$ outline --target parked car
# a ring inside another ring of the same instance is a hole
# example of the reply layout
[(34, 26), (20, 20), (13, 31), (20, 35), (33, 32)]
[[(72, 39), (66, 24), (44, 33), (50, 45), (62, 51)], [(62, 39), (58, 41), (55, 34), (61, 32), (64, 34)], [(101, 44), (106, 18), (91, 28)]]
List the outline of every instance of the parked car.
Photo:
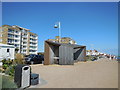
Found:
[(97, 60), (97, 56), (93, 56), (92, 61), (93, 61)]
[(39, 64), (43, 62), (44, 60), (44, 56), (42, 55), (37, 55), (31, 54), (33, 55), (29, 55), (29, 56), (25, 58), (25, 63), (28, 64)]

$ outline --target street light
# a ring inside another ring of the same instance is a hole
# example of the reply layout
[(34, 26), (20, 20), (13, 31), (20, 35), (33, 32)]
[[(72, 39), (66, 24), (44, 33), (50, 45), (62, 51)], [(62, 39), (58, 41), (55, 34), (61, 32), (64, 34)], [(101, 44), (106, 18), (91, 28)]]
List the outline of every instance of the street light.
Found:
[(60, 37), (61, 39), (61, 29), (60, 25), (61, 25), (60, 21), (58, 22), (54, 25), (54, 28), (58, 28), (59, 33), (58, 31), (59, 35), (59, 44), (61, 41)]

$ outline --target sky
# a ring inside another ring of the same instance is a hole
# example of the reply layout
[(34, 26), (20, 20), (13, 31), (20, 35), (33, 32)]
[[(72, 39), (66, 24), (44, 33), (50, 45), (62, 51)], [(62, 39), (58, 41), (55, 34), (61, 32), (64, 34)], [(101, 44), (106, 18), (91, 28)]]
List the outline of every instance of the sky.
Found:
[(3, 2), (2, 5), (2, 24), (5, 25), (5, 24), (10, 25), (17, 25), (31, 30), (31, 32), (38, 34), (39, 38), (38, 49), (40, 52), (44, 51), (44, 41), (48, 39), (54, 39), (56, 35), (57, 37), (58, 35), (58, 29), (54, 28), (54, 24), (59, 21), (61, 22), (61, 36), (64, 37), (70, 37), (77, 42), (78, 45), (84, 45), (89, 49), (95, 49), (101, 52), (105, 52), (109, 54), (116, 54), (118, 49), (118, 3), (116, 2)]

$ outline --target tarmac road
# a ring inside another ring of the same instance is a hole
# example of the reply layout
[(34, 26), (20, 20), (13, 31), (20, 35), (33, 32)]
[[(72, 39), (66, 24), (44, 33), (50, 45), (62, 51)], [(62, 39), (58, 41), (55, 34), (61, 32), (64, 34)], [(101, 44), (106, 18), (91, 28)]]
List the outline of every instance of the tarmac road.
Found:
[(30, 88), (118, 88), (118, 62), (114, 60), (102, 59), (97, 61), (79, 62), (74, 64), (76, 65), (47, 65), (49, 66), (41, 65), (31, 65), (32, 71), (34, 73), (40, 74), (41, 82), (40, 84), (34, 86), (30, 86)]

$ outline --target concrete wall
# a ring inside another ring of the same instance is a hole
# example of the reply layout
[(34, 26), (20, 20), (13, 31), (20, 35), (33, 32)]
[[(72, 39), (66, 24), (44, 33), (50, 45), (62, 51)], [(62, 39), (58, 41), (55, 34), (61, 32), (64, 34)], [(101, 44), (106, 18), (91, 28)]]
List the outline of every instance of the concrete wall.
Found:
[(44, 60), (44, 65), (46, 65), (55, 64), (55, 60), (54, 57), (59, 57), (59, 46), (55, 46), (47, 43), (46, 41), (45, 43), (45, 47)]
[(53, 52), (54, 48), (52, 45), (49, 45), (49, 51), (50, 57), (49, 55), (50, 59), (50, 64), (54, 64), (54, 50)]
[(45, 42), (44, 45), (45, 49), (44, 47), (45, 51), (44, 49), (45, 52), (44, 53), (44, 65), (49, 65), (50, 63), (50, 53), (49, 55), (50, 49), (49, 44)]
[(61, 45), (59, 49), (59, 64), (62, 65), (73, 65), (74, 64), (73, 57), (73, 48), (69, 46), (67, 46)]

